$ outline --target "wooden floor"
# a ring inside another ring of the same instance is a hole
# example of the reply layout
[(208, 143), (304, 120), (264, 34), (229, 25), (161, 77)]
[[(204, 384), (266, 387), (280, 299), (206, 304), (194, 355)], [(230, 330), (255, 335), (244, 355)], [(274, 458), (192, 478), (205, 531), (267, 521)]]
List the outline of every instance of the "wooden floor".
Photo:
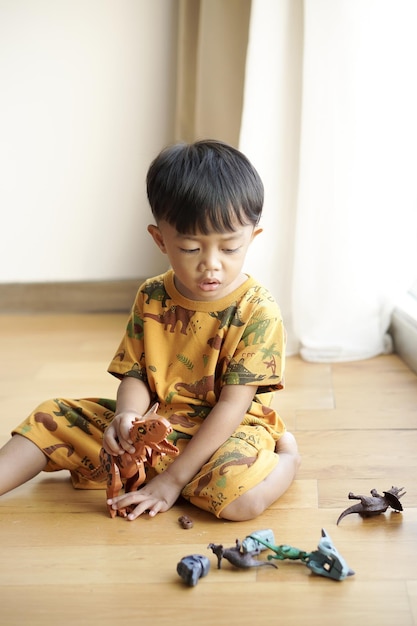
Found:
[[(303, 461), (296, 481), (282, 499), (256, 521), (237, 523), (220, 521), (183, 503), (151, 520), (144, 517), (132, 523), (106, 516), (104, 491), (73, 491), (66, 473), (44, 474), (0, 499), (0, 621), (2, 625), (137, 624), (145, 625), (271, 625), (408, 626), (417, 622), (417, 378), (394, 354), (356, 363), (308, 364), (295, 357), (287, 359), (286, 390), (277, 395), (276, 405), (298, 440)], [(72, 397), (95, 395), (114, 397), (117, 382), (105, 372), (126, 324), (124, 315), (0, 316), (0, 393), (2, 408), (0, 443), (7, 441), (9, 430), (42, 400), (57, 395)], [(277, 544), (288, 544), (308, 551), (315, 550), (323, 527), (356, 574), (339, 583), (316, 575), (299, 562), (278, 562), (279, 568), (236, 570), (226, 561), (219, 571), (214, 556), (207, 548), (209, 541), (231, 546), (252, 531), (272, 528)], [(403, 514), (388, 513), (366, 520), (352, 514), (335, 526), (339, 513), (352, 503), (347, 499), (348, 491), (366, 495), (373, 487), (382, 492), (394, 485), (406, 488)], [(181, 557), (198, 552), (211, 558), (211, 572), (194, 587), (186, 587), (175, 571)], [(192, 530), (181, 529), (176, 518), (186, 512), (195, 521)]]

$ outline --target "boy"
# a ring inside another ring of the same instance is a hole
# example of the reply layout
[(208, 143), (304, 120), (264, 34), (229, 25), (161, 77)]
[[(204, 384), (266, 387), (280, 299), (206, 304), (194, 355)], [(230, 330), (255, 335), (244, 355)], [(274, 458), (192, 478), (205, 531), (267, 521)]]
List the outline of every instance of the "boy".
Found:
[(294, 479), (300, 461), (296, 442), (274, 410), (269, 407), (270, 392), (283, 388), (285, 334), (279, 309), (270, 293), (241, 270), (250, 244), (261, 231), (258, 226), (263, 204), (263, 185), (255, 169), (241, 152), (223, 143), (211, 140), (171, 146), (162, 151), (150, 166), (147, 177), (148, 196), (155, 222), (147, 229), (161, 252), (166, 254), (172, 268), (163, 275), (147, 280), (139, 289), (122, 341), (108, 371), (120, 379), (116, 402), (102, 399), (67, 400), (57, 399), (44, 402), (18, 427), (0, 453), (0, 494), (15, 488), (41, 471), (70, 470), (74, 486), (84, 488), (102, 487), (95, 481), (104, 479), (99, 457), (101, 446), (112, 455), (134, 452), (128, 433), (134, 418), (144, 415), (152, 403), (159, 401), (158, 413), (169, 420), (173, 429), (169, 438), (181, 452), (175, 459), (167, 455), (159, 458), (154, 468), (147, 468), (147, 483), (136, 492), (119, 495), (107, 502), (114, 510), (134, 506), (127, 518), (131, 521), (147, 511), (151, 517), (172, 507), (180, 495), (199, 507), (223, 519), (244, 520), (255, 518), (284, 493)]

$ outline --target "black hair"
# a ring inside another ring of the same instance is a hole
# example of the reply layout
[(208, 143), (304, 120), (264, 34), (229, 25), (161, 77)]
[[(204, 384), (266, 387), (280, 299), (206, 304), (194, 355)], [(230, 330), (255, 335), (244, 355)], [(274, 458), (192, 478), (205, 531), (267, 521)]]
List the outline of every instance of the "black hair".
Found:
[(214, 140), (205, 140), (190, 144), (178, 143), (163, 149), (151, 164), (147, 176), (147, 193), (152, 212), (156, 221), (165, 220), (181, 234), (188, 234), (216, 232), (233, 231), (236, 226), (236, 220), (242, 225), (251, 224), (255, 226), (259, 221), (262, 212), (264, 196), (263, 185), (259, 175), (246, 156), (236, 149), (222, 142)]

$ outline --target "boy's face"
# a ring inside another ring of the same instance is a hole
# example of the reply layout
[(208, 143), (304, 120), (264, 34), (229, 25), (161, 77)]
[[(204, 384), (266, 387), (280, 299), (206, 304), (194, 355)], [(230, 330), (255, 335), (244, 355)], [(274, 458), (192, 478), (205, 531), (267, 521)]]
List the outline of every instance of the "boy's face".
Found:
[(227, 296), (246, 280), (246, 275), (241, 272), (250, 243), (263, 230), (250, 225), (243, 226), (237, 223), (235, 231), (219, 233), (213, 231), (206, 235), (198, 233), (194, 235), (178, 233), (175, 228), (166, 222), (162, 220), (157, 226), (153, 225), (148, 226), (148, 230), (161, 251), (167, 255), (175, 275), (175, 283), (179, 292), (188, 299), (200, 301), (215, 301)]

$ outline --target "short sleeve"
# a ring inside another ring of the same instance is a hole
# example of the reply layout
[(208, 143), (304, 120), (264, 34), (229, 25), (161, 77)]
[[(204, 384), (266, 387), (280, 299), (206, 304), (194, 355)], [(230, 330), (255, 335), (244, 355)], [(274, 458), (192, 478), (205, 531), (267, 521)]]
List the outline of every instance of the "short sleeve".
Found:
[(147, 382), (147, 376), (145, 363), (144, 344), (144, 336), (142, 304), (143, 300), (142, 285), (138, 292), (128, 320), (125, 333), (119, 346), (108, 368), (108, 372), (121, 379), (126, 376), (134, 377)]

